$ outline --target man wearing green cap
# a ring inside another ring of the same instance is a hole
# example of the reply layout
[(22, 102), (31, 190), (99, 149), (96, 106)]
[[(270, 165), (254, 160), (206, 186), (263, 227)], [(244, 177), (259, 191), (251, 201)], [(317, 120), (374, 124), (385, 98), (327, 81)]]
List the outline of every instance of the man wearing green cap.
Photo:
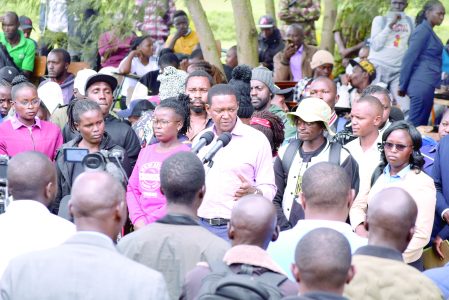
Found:
[(340, 165), (345, 169), (351, 179), (351, 186), (357, 193), (359, 184), (358, 166), (356, 161), (352, 157), (349, 152), (339, 144), (330, 142), (325, 136), (325, 131), (330, 135), (335, 135), (329, 126), (329, 121), (332, 114), (331, 110), (328, 104), (319, 98), (305, 98), (298, 106), (295, 112), (287, 113), (287, 116), (296, 127), (298, 139), (292, 140), (289, 144), (284, 146), (279, 149), (279, 155), (276, 159), (274, 165), (277, 192), (273, 201), (276, 207), (278, 216), (278, 225), (284, 230), (291, 228), (296, 224), (298, 220), (304, 218), (303, 209), (297, 200), (298, 196), (301, 192), (302, 177), (307, 168), (319, 162), (331, 162)]

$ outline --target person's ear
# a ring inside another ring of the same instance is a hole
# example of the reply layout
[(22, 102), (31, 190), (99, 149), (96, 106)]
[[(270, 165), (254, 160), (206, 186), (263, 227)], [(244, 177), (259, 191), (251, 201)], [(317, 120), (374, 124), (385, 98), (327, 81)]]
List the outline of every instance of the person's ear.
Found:
[(363, 224), (364, 227), (367, 232), (369, 232), (369, 223), (367, 219), (368, 218), (365, 218), (365, 222)]
[(301, 281), (300, 271), (299, 270), (295, 263), (292, 263), (291, 266), (291, 271), (297, 283), (300, 283)]
[(75, 125), (75, 129), (79, 132), (79, 124), (75, 122), (74, 125)]
[(348, 207), (350, 209), (352, 205), (355, 198), (355, 189), (351, 189), (349, 192), (347, 197)]
[(127, 216), (127, 211), (126, 207), (125, 200), (121, 200), (116, 206), (115, 211), (115, 218), (120, 225), (120, 227), (123, 227), (126, 222)]
[(415, 233), (415, 226), (412, 226), (409, 230), (407, 237), (407, 241), (410, 242), (412, 238)]
[(50, 183), (49, 181), (45, 187), (45, 191), (44, 191), (46, 200), (47, 199), (49, 199), (53, 201), (54, 196), (55, 188), (56, 186), (54, 182), (50, 181)]
[(356, 270), (354, 265), (351, 265), (348, 271), (346, 282), (346, 284), (349, 284), (351, 282), (354, 277), (356, 273)]
[(69, 200), (68, 205), (69, 217), (70, 215), (71, 219), (74, 219), (74, 210), (72, 202), (72, 200)]
[(299, 192), (298, 196), (299, 202), (302, 206), (305, 211), (306, 208), (306, 201), (303, 193), (301, 192)]
[(165, 196), (165, 194), (161, 186), (159, 189), (161, 193), (161, 194)]
[(382, 118), (380, 115), (377, 115), (374, 119), (373, 123), (375, 124), (373, 125), (379, 126), (381, 124)]
[(232, 227), (231, 222), (228, 222), (227, 227), (229, 240), (231, 240), (231, 242), (234, 238), (235, 234), (235, 230), (233, 226)]
[(273, 233), (271, 241), (274, 242), (278, 239), (280, 231), (280, 228), (277, 224)]
[(66, 71), (67, 69), (68, 71), (69, 66), (69, 63), (65, 63), (64, 67)]

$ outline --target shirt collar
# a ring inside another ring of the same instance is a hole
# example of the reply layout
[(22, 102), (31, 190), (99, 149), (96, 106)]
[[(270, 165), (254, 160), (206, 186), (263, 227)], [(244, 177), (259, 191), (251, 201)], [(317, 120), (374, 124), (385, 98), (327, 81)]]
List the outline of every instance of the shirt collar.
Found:
[(35, 124), (28, 126), (24, 124), (18, 119), (17, 114), (11, 118), (11, 123), (14, 130), (16, 130), (22, 127), (22, 126), (27, 128), (31, 128), (36, 126), (40, 128), (41, 130), (41, 122), (40, 120), (36, 115), (35, 120)]
[(392, 248), (388, 248), (379, 246), (368, 245), (366, 246), (361, 247), (353, 254), (356, 255), (362, 255), (373, 256), (381, 258), (391, 259), (392, 260), (403, 261), (403, 259), (402, 254), (398, 251)]
[(301, 55), (303, 53), (304, 49), (304, 44), (302, 44), (298, 49), (296, 52), (296, 53)]
[(410, 164), (408, 165), (395, 175), (390, 175), (390, 171), (391, 169), (389, 164), (385, 167), (383, 172), (386, 177), (387, 175), (387, 178), (402, 179), (403, 179), (406, 174), (411, 170), (410, 165)]
[[(234, 127), (231, 132), (232, 135), (242, 136), (244, 133), (244, 125), (242, 121), (237, 117), (236, 123)], [(215, 123), (213, 126), (213, 130), (214, 134), (217, 134), (216, 129)]]
[(281, 274), (286, 275), (280, 266), (276, 264), (266, 251), (261, 248), (257, 246), (249, 245), (237, 245), (228, 250), (225, 254), (223, 260), (225, 262), (229, 265), (234, 264), (246, 264), (259, 267), (262, 267)]

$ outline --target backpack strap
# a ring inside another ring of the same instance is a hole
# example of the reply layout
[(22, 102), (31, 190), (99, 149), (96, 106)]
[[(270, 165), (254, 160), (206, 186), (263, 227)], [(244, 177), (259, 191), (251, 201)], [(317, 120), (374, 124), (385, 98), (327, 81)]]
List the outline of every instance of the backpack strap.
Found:
[(281, 161), (284, 173), (284, 177), (285, 183), (287, 182), (289, 170), (290, 168), (297, 151), (298, 151), (300, 144), (301, 141), (298, 139), (295, 139), (291, 140), (287, 147), (285, 152)]
[(330, 142), (330, 146), (329, 161), (331, 163), (333, 163), (337, 165), (340, 165), (340, 159), (342, 146), (340, 143), (336, 142)]
[(258, 277), (258, 280), (270, 286), (278, 287), (287, 280), (289, 279), (284, 275), (270, 271), (266, 271), (268, 272), (265, 272)]

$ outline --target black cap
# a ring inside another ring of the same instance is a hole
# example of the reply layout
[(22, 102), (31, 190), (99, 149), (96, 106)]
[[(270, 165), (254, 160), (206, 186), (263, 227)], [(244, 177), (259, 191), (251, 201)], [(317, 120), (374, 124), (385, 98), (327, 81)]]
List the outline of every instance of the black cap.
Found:
[(116, 79), (113, 76), (105, 74), (99, 74), (101, 73), (90, 76), (87, 80), (85, 85), (85, 89), (86, 93), (88, 89), (93, 83), (101, 82), (104, 82), (108, 84), (111, 88), (112, 92), (113, 91), (116, 89), (117, 85), (118, 84)]
[(20, 74), (18, 70), (15, 68), (10, 66), (6, 66), (0, 69), (0, 79), (2, 79), (8, 82), (9, 83), (11, 83), (14, 78), (15, 77)]

